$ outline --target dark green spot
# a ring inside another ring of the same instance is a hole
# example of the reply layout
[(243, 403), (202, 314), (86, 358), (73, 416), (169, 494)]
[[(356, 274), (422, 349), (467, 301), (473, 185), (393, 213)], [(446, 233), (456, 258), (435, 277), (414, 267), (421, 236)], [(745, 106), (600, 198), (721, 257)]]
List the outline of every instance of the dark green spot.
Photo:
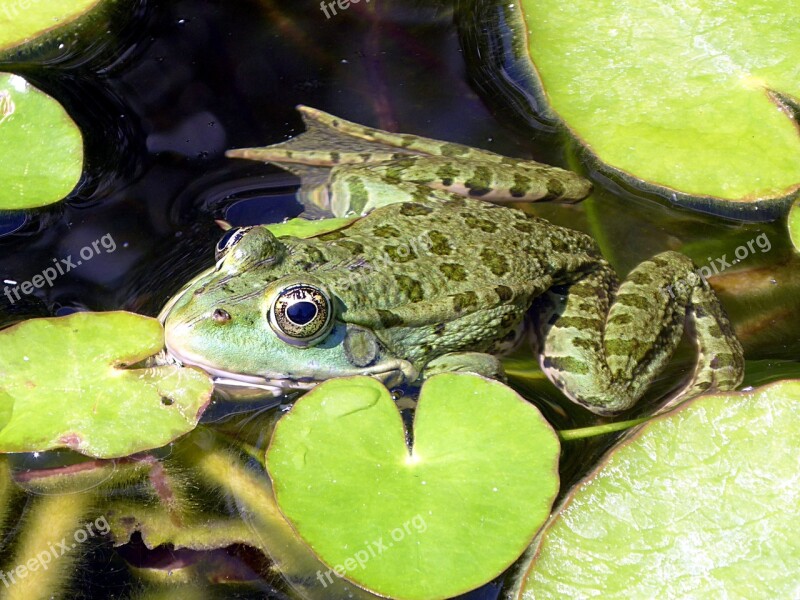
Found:
[(634, 319), (631, 315), (627, 314), (620, 313), (616, 314), (608, 320), (608, 325), (626, 325), (632, 323)]
[(647, 285), (652, 283), (652, 277), (644, 271), (639, 270), (631, 272), (628, 276), (626, 280), (639, 285)]
[(475, 168), (471, 178), (465, 182), (465, 186), (470, 190), (468, 195), (479, 197), (485, 195), (491, 191), (492, 174), (489, 168), (480, 166)]
[(452, 186), (459, 173), (452, 165), (447, 164), (440, 167), (436, 172), (437, 177), (446, 188)]
[(405, 275), (399, 275), (395, 278), (402, 294), (411, 302), (418, 302), (424, 299), (424, 292), (420, 282), (412, 278)]
[(454, 311), (458, 313), (470, 308), (476, 307), (478, 303), (477, 295), (471, 291), (461, 293), (452, 295)]
[(647, 310), (651, 308), (651, 303), (643, 296), (636, 294), (619, 294), (614, 302), (625, 306), (629, 306), (641, 309), (642, 310)]
[(501, 302), (507, 302), (513, 298), (513, 291), (509, 286), (500, 285), (495, 287), (495, 291), (497, 294)]
[(392, 225), (381, 225), (373, 229), (373, 233), (376, 237), (383, 238), (395, 238), (400, 236), (400, 231)]
[(367, 190), (362, 181), (356, 177), (352, 177), (348, 179), (348, 188), (350, 199), (350, 209), (359, 214), (367, 204), (369, 197)]
[(462, 265), (453, 263), (445, 263), (438, 266), (447, 279), (453, 281), (465, 281), (467, 278), (467, 271)]
[(634, 358), (639, 355), (639, 349), (640, 345), (638, 340), (632, 339), (606, 339), (605, 344), (606, 354), (609, 356), (622, 356)]
[(511, 197), (524, 197), (528, 192), (531, 186), (531, 179), (528, 177), (518, 173), (514, 175), (514, 183), (510, 190)]
[(509, 271), (509, 266), (507, 261), (504, 256), (492, 249), (488, 248), (484, 248), (481, 252), (480, 256), (484, 264), (494, 275), (499, 276), (506, 275)]
[(564, 372), (576, 374), (589, 374), (589, 369), (581, 360), (571, 357), (545, 357), (543, 364), (544, 368), (553, 369)]
[(469, 149), (463, 146), (456, 144), (445, 144), (441, 146), (441, 155), (449, 157), (460, 157), (469, 154)]
[(438, 256), (445, 256), (450, 255), (453, 249), (447, 236), (439, 231), (429, 231), (427, 235), (429, 246), (429, 251)]
[(355, 256), (362, 255), (364, 252), (364, 248), (362, 244), (351, 240), (345, 240), (337, 242), (337, 246), (344, 248), (349, 251)]
[(552, 198), (558, 198), (562, 196), (565, 192), (565, 188), (562, 182), (555, 178), (549, 178), (547, 184), (548, 196)]
[(481, 218), (471, 214), (467, 214), (464, 218), (465, 223), (472, 229), (479, 229), (488, 233), (494, 233), (497, 229), (497, 224), (487, 219)]
[(432, 208), (423, 205), (412, 203), (402, 203), (400, 209), (400, 214), (404, 216), (413, 217), (418, 216), (422, 216), (430, 214), (433, 210)]
[(394, 246), (388, 245), (384, 247), (384, 251), (391, 261), (398, 263), (405, 263), (416, 259), (417, 256), (413, 248), (407, 245)]

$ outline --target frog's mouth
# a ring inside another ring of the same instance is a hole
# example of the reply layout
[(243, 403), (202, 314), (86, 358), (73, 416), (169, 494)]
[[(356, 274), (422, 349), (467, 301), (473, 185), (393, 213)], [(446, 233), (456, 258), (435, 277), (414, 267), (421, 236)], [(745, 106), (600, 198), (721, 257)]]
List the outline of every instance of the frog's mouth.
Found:
[(197, 357), (187, 356), (176, 351), (167, 344), (165, 349), (154, 358), (154, 364), (161, 365), (168, 364), (182, 366), (191, 366), (199, 368), (211, 375), (214, 382), (215, 390), (232, 399), (249, 399), (279, 397), (291, 392), (309, 390), (329, 378), (361, 375), (373, 377), (389, 387), (416, 380), (419, 372), (408, 361), (397, 359), (366, 368), (355, 368), (350, 372), (337, 373), (329, 377), (316, 378), (304, 376), (296, 376), (289, 373), (277, 373), (273, 376), (244, 374), (226, 371), (213, 366)]

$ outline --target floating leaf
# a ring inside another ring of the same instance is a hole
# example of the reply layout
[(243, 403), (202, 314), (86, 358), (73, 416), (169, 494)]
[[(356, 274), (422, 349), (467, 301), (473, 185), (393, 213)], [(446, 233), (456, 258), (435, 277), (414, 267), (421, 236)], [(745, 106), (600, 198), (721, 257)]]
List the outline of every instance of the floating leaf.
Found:
[(612, 451), (595, 471), (573, 489), (531, 550), (532, 556), (513, 597), (528, 599), (576, 597), (628, 598), (717, 598), (726, 597), (787, 598), (796, 596), (800, 550), (796, 534), (800, 510), (800, 381), (785, 381), (748, 392), (704, 396), (648, 423)]
[(511, 4), (497, 0), (489, 10), (500, 10), (512, 27), (511, 43), (494, 44), (498, 48), (514, 49), (509, 69), (536, 100), (534, 108), (546, 119), (563, 123), (600, 169), (675, 201), (712, 212), (735, 213), (747, 212), (746, 217), (761, 218), (766, 209), (772, 216), (800, 186), (800, 138), (794, 116), (800, 91), (800, 19), (787, 4), (773, 0), (702, 0), (678, 3), (648, 2), (614, 2), (599, 6), (588, 1), (524, 0)]
[(332, 218), (316, 220), (309, 220), (301, 218), (295, 218), (282, 223), (278, 223), (264, 226), (277, 237), (286, 236), (291, 236), (299, 238), (308, 238), (337, 230), (354, 222), (358, 218)]
[(170, 366), (136, 369), (123, 368), (157, 353), (163, 347), (163, 330), (157, 320), (125, 312), (77, 313), (66, 317), (28, 320), (0, 332), (0, 452), (30, 452), (61, 448), (69, 448), (87, 455), (102, 458), (120, 457), (164, 445), (193, 429), (210, 399), (212, 384), (208, 376), (200, 370)]
[(84, 155), (82, 136), (77, 126), (58, 102), (29, 84), (25, 79), (17, 75), (0, 73), (0, 210), (34, 208), (58, 202), (71, 192), (81, 177)]
[(311, 548), (332, 570), (321, 576), (335, 578), (337, 573), (375, 593), (399, 599), (447, 598), (475, 588), (497, 576), (516, 559), (547, 517), (558, 486), (557, 468), (559, 449), (557, 437), (538, 410), (505, 385), (470, 374), (441, 374), (433, 377), (423, 385), (414, 423), (413, 449), (409, 450), (401, 416), (385, 387), (370, 377), (358, 377), (329, 380), (302, 397), (276, 427), (266, 459), (280, 509)]
[(61, 0), (6, 0), (0, 10), (0, 54), (30, 41), (37, 37), (48, 33), (71, 23), (83, 16), (100, 4), (102, 0), (72, 0), (68, 3)]

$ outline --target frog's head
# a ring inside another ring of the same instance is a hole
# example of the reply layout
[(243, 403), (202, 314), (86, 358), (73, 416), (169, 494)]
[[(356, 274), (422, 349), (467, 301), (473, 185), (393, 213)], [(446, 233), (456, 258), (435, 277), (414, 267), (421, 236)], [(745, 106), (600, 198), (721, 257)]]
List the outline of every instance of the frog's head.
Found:
[(306, 389), (323, 380), (335, 377), (361, 374), (374, 376), (390, 386), (416, 378), (417, 371), (409, 362), (390, 356), (373, 331), (341, 320), (342, 302), (322, 280), (311, 273), (293, 273), (286, 246), (263, 226), (230, 230), (217, 246), (217, 266), (194, 279), (162, 311), (167, 351), (179, 362), (200, 367), (220, 379), (258, 386), (271, 386), (283, 389)]

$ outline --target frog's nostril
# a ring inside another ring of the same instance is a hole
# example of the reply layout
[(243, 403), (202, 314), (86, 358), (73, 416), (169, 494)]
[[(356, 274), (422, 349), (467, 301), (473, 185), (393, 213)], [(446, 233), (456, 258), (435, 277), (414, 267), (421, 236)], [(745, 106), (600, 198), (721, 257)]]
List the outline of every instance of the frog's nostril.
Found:
[(213, 320), (218, 323), (225, 323), (231, 320), (230, 314), (226, 311), (222, 309), (215, 309), (212, 316)]

